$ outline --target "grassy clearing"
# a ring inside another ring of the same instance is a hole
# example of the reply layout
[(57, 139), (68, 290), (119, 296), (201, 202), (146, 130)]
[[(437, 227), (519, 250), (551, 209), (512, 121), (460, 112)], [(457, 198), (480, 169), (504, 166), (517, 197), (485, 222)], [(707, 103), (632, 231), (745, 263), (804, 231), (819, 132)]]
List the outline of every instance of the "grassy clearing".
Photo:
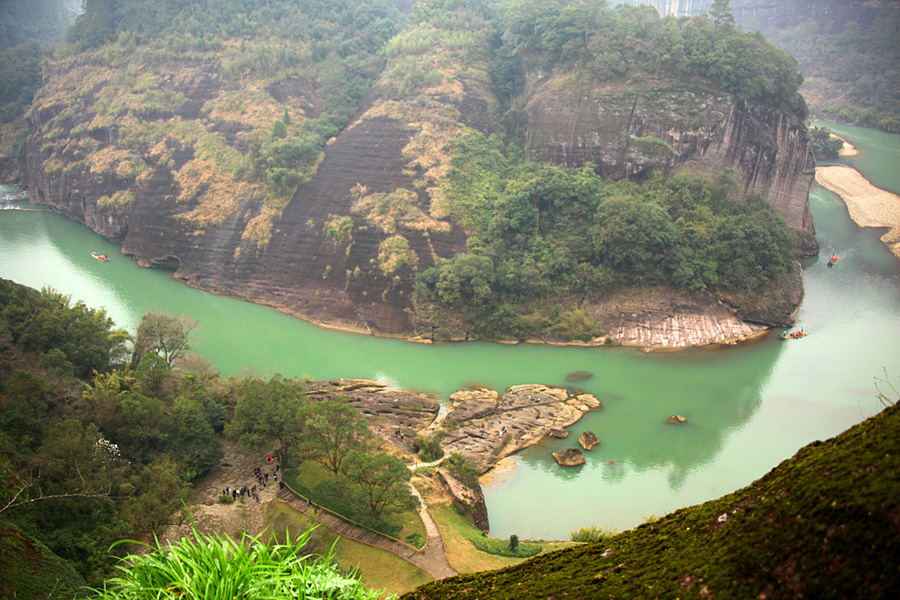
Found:
[[(478, 550), (469, 539), (481, 537), (483, 533), (449, 504), (434, 504), (428, 508), (441, 531), (449, 562), (461, 573), (470, 573), (498, 569), (520, 563), (525, 559), (504, 557)], [(542, 549), (541, 554), (578, 545), (572, 542), (541, 542)], [(496, 540), (496, 543), (505, 543), (505, 540)]]
[[(285, 474), (288, 484), (300, 493), (308, 494), (317, 484), (332, 479), (334, 475), (315, 461), (305, 461), (296, 469), (288, 469)], [(400, 525), (401, 529), (396, 538), (406, 541), (408, 537), (416, 534), (423, 539), (427, 538), (427, 533), (417, 511), (409, 511), (402, 513), (389, 515), (385, 520), (392, 525)], [(328, 508), (327, 504), (321, 503), (314, 497), (312, 500)]]
[[(367, 587), (378, 590), (383, 589), (389, 593), (403, 593), (432, 580), (427, 573), (394, 555), (339, 536), (333, 532), (323, 527), (319, 527), (310, 534), (310, 547), (314, 552), (323, 553), (334, 545), (334, 560), (344, 570), (358, 569), (362, 580)], [(283, 532), (287, 530), (293, 535), (306, 530), (316, 524), (313, 519), (281, 502), (274, 502), (268, 506), (266, 518), (267, 525), (276, 535), (283, 536)]]

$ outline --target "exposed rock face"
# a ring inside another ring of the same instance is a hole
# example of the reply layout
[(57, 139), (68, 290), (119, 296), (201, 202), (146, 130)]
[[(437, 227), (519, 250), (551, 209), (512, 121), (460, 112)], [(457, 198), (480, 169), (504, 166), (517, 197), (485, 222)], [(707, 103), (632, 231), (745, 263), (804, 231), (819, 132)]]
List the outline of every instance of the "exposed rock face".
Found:
[(792, 325), (793, 319), (791, 315), (802, 298), (802, 283), (798, 270), (789, 277), (798, 279), (788, 285), (790, 300), (772, 300), (760, 307), (744, 307), (740, 309), (704, 293), (682, 293), (666, 288), (635, 288), (618, 291), (591, 305), (591, 310), (601, 327), (610, 331), (610, 339), (617, 344), (650, 348), (657, 347), (674, 348), (743, 342), (764, 334), (770, 326)]
[[(459, 425), (448, 431), (442, 445), (446, 452), (460, 452), (480, 472), (486, 471), (502, 458), (530, 445), (538, 443), (549, 435), (557, 436), (555, 432), (578, 421), (585, 412), (602, 407), (598, 399), (589, 394), (574, 394), (561, 388), (533, 384), (513, 386), (500, 398), (491, 397), (483, 390), (457, 397), (456, 404), (445, 419)], [(488, 410), (489, 404), (494, 409)]]
[(552, 453), (552, 455), (560, 466), (568, 467), (579, 466), (585, 464), (586, 460), (581, 450), (577, 448), (570, 448)]
[(370, 427), (377, 436), (391, 443), (405, 453), (415, 453), (414, 436), (434, 421), (440, 409), (440, 403), (438, 399), (430, 395), (391, 387), (381, 382), (363, 379), (342, 379), (338, 380), (311, 382), (306, 386), (305, 393), (312, 399), (320, 400), (331, 399), (345, 399), (369, 421)]
[(526, 87), (528, 152), (532, 159), (575, 168), (589, 162), (596, 164), (605, 177), (618, 178), (639, 176), (653, 168), (671, 174), (684, 172), (711, 178), (725, 169), (732, 169), (742, 195), (752, 192), (760, 193), (782, 214), (792, 228), (812, 234), (814, 230), (808, 202), (808, 193), (814, 176), (815, 162), (806, 128), (798, 119), (778, 110), (750, 103), (725, 93), (662, 79), (637, 84), (613, 83), (587, 89), (575, 85), (564, 77), (534, 69), (528, 74)]
[(595, 447), (600, 444), (600, 441), (595, 433), (590, 431), (582, 433), (579, 437), (579, 443), (584, 450), (591, 450)]
[[(414, 333), (414, 275), (466, 249), (466, 232), (454, 221), (441, 196), (440, 179), (450, 167), (447, 148), (470, 127), (489, 134), (495, 132), (489, 109), (493, 102), (486, 65), (447, 77), (445, 86), (428, 91), (429, 103), (398, 100), (380, 83), (371, 88), (354, 122), (327, 144), (314, 174), (289, 198), (272, 198), (262, 182), (242, 179), (238, 167), (254, 141), (268, 139), (273, 121), (288, 111), (296, 122), (317, 117), (323, 108), (315, 80), (289, 79), (273, 83), (224, 81), (216, 59), (189, 58), (151, 67), (126, 54), (111, 60), (98, 53), (54, 63), (29, 115), (28, 186), (31, 196), (118, 243), (143, 266), (167, 268), (192, 286), (269, 305), (320, 324), (379, 334), (406, 335)], [(814, 166), (805, 129), (790, 116), (706, 89), (665, 81), (587, 89), (532, 70), (526, 87), (528, 148), (532, 159), (570, 166), (594, 162), (605, 177), (640, 177), (650, 169), (711, 175), (733, 167), (742, 192), (758, 191), (769, 199), (798, 231), (814, 232), (806, 198)], [(112, 92), (133, 72), (150, 72), (152, 92), (164, 99), (149, 109), (139, 98)], [(237, 109), (248, 88), (260, 104), (252, 112)], [(386, 218), (380, 210), (386, 205), (403, 207)], [(335, 222), (348, 226), (340, 235), (333, 235)]]
[(453, 505), (466, 517), (470, 519), (480, 530), (486, 532), (490, 529), (487, 510), (481, 486), (476, 483), (474, 487), (467, 485), (455, 477), (447, 469), (439, 469), (437, 473), (440, 480), (451, 496)]

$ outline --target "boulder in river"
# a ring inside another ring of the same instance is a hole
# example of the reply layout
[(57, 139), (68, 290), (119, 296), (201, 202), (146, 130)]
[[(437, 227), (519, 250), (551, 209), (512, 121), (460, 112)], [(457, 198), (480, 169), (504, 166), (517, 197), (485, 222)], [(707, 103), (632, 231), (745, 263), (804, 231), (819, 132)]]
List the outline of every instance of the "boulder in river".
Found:
[(600, 441), (596, 435), (596, 434), (590, 431), (585, 431), (579, 438), (579, 442), (585, 450), (591, 450), (595, 447), (600, 444)]
[(581, 450), (577, 448), (568, 448), (551, 454), (560, 466), (577, 466), (585, 464), (586, 461)]
[(570, 433), (568, 431), (562, 428), (552, 428), (547, 432), (550, 437), (562, 439), (567, 437)]

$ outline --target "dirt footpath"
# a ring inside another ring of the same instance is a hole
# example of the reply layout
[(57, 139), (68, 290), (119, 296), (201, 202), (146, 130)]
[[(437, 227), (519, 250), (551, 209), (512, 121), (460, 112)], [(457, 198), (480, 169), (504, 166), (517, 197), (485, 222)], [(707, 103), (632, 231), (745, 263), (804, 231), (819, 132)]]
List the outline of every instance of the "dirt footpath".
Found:
[[(234, 444), (225, 442), (224, 447), (225, 454), (219, 465), (208, 472), (195, 486), (195, 498), (188, 505), (188, 510), (198, 530), (228, 535), (234, 539), (240, 539), (244, 531), (256, 536), (264, 530), (266, 505), (275, 498), (279, 487), (275, 478), (275, 464), (267, 462), (267, 454), (245, 455), (238, 452)], [(225, 488), (239, 489), (245, 486), (252, 488), (256, 484), (259, 501), (249, 496), (238, 496), (237, 500), (230, 504), (218, 503), (218, 497)], [(192, 527), (191, 519), (186, 519), (182, 522), (171, 525), (160, 538), (161, 542), (176, 541), (190, 534)], [(261, 485), (253, 473), (257, 467), (270, 476), (265, 486)]]

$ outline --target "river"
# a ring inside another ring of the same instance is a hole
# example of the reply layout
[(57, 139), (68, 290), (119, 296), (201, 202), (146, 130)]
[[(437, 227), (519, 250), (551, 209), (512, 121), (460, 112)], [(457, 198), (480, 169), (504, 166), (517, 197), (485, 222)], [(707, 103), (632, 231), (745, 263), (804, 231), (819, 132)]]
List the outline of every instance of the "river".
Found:
[[(753, 481), (811, 441), (832, 436), (878, 411), (874, 379), (887, 373), (900, 384), (900, 268), (873, 232), (855, 227), (838, 197), (816, 186), (810, 198), (823, 257), (835, 252), (842, 258), (831, 270), (820, 257), (804, 261), (806, 296), (797, 318), (810, 336), (785, 343), (772, 335), (759, 342), (736, 348), (645, 354), (629, 348), (598, 349), (481, 343), (421, 345), (318, 328), (269, 308), (189, 288), (163, 271), (143, 269), (86, 227), (51, 212), (0, 210), (0, 276), (37, 288), (47, 285), (96, 307), (103, 306), (118, 324), (134, 331), (142, 313), (152, 309), (187, 315), (199, 321), (192, 347), (225, 375), (252, 371), (264, 376), (275, 373), (316, 378), (367, 377), (443, 395), (472, 383), (501, 389), (520, 382), (567, 385), (566, 374), (577, 369), (592, 372), (594, 377), (577, 385), (601, 398), (605, 407), (571, 427), (572, 436), (525, 450), (515, 457), (515, 467), (499, 474), (485, 490), (493, 535), (504, 538), (514, 533), (523, 539), (567, 539), (570, 532), (588, 524), (625, 530), (648, 518), (726, 494)], [(877, 185), (900, 193), (900, 136), (834, 124), (827, 124), (861, 150), (858, 156), (840, 160), (858, 168)], [(602, 440), (583, 467), (564, 470), (556, 465), (549, 452), (573, 445), (584, 430), (593, 430)], [(676, 412), (688, 418), (687, 426), (664, 425), (663, 420)], [(95, 250), (110, 255), (109, 263), (100, 263), (89, 256)]]

